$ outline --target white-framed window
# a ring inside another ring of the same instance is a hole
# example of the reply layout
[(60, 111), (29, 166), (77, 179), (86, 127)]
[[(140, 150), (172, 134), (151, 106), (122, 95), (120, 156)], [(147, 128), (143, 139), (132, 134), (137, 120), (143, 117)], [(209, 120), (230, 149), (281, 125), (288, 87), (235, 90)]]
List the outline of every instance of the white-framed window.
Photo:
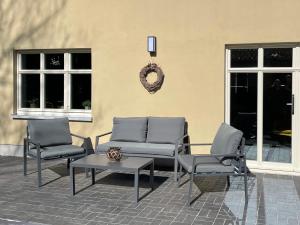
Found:
[(78, 120), (91, 120), (92, 101), (91, 97), (92, 89), (92, 74), (91, 49), (59, 49), (57, 50), (18, 50), (15, 52), (16, 62), (16, 99), (16, 113), (15, 117), (19, 118), (38, 117), (44, 117), (67, 116), (71, 119)]

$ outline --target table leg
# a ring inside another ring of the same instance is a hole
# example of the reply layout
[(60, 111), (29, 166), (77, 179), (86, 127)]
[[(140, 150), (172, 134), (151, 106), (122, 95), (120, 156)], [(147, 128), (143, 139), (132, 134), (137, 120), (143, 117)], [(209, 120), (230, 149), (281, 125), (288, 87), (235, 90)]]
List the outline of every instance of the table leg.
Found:
[(94, 186), (95, 182), (95, 168), (91, 168), (92, 179), (92, 183)]
[(134, 197), (135, 203), (138, 203), (139, 197), (139, 171), (138, 169), (135, 173), (134, 180), (135, 195)]
[(154, 188), (154, 160), (150, 166), (150, 186), (153, 191)]
[(75, 174), (74, 171), (75, 173), (75, 168), (72, 166), (70, 166), (70, 173), (71, 187), (72, 195), (75, 195)]

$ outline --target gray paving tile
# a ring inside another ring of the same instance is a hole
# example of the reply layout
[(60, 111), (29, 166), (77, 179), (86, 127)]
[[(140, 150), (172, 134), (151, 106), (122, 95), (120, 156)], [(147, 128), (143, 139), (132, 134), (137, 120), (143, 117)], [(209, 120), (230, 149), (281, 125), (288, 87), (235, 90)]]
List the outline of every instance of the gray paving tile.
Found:
[[(32, 223), (51, 224), (78, 224), (82, 225), (86, 224), (93, 225), (104, 224), (108, 225), (127, 224), (166, 225), (186, 225), (191, 224), (196, 225), (255, 224), (267, 224), (290, 225), (299, 224), (300, 216), (300, 178), (296, 177), (265, 174), (255, 174), (249, 178), (249, 202), (245, 207), (244, 198), (243, 179), (231, 177), (231, 187), (225, 192), (226, 182), (223, 177), (197, 178), (194, 187), (193, 196), (202, 195), (190, 206), (186, 205), (187, 184), (177, 189), (170, 171), (156, 171), (157, 188), (149, 195), (140, 201), (137, 207), (133, 201), (133, 183), (132, 176), (119, 174), (115, 175), (108, 171), (98, 172), (96, 176), (96, 184), (85, 189), (74, 196), (70, 196), (68, 172), (64, 161), (46, 162), (46, 166), (51, 167), (43, 170), (43, 177), (45, 181), (50, 181), (55, 178), (60, 178), (41, 188), (36, 187), (35, 161), (29, 159), (29, 170), (31, 174), (26, 177), (22, 176), (22, 159), (13, 157), (0, 157), (0, 224), (5, 224), (5, 219), (19, 221), (27, 225)], [(85, 174), (79, 171), (76, 175), (77, 189), (82, 189), (90, 184), (90, 179), (86, 179)], [(148, 185), (147, 175), (143, 175), (141, 182), (141, 193), (146, 193)], [(183, 180), (188, 178), (184, 176)]]

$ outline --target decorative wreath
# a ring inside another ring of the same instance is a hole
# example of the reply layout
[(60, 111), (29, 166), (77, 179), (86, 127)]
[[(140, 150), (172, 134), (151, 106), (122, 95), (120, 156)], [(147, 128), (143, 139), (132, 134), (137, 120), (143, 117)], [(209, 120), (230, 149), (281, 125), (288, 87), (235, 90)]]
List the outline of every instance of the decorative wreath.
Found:
[[(164, 76), (163, 72), (159, 66), (157, 64), (153, 63), (149, 63), (148, 65), (143, 68), (142, 69), (140, 72), (140, 80), (142, 84), (148, 92), (152, 94), (159, 90), (160, 89), (162, 85), (164, 80)], [(155, 72), (157, 75), (157, 80), (153, 83), (152, 84), (147, 81), (147, 77), (149, 73), (154, 72)]]

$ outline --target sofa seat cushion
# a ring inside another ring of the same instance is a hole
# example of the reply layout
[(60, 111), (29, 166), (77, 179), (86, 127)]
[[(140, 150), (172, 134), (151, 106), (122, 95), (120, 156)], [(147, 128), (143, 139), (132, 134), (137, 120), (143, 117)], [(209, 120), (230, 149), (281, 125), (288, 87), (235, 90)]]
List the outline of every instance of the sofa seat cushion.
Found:
[(160, 143), (171, 144), (175, 144), (178, 138), (182, 137), (184, 134), (185, 122), (185, 118), (181, 117), (149, 117), (148, 120), (148, 129), (147, 138), (146, 142), (151, 143)]
[(56, 119), (34, 120), (29, 120), (28, 123), (28, 131), (29, 137), (33, 142), (41, 145), (42, 147), (47, 146), (65, 145), (72, 144), (72, 138), (70, 133), (69, 122), (68, 118), (54, 118)]
[[(227, 166), (221, 163), (220, 162), (216, 157), (210, 156), (205, 156), (201, 157), (196, 157), (195, 163), (201, 163), (196, 166), (196, 173), (222, 173), (227, 172), (229, 173), (234, 172), (234, 166), (230, 165), (231, 166)], [(193, 160), (193, 156), (191, 155), (179, 155), (178, 158), (179, 163), (183, 166), (184, 169), (191, 173), (192, 171)]]
[(145, 142), (146, 138), (147, 127), (147, 123), (148, 119), (144, 117), (120, 118), (116, 117), (113, 120), (113, 125), (112, 134), (110, 140), (113, 141), (119, 141), (138, 142)]
[[(82, 154), (86, 151), (81, 147), (73, 145), (60, 145), (58, 146), (44, 147), (40, 149), (41, 153), (41, 157), (42, 159), (46, 159), (71, 156)], [(33, 148), (29, 150), (29, 154), (35, 156), (36, 158), (37, 154), (37, 149), (35, 148)]]
[(148, 143), (128, 142), (121, 142), (111, 141), (106, 143), (98, 145), (96, 151), (100, 153), (103, 153), (107, 151), (110, 147), (120, 147), (122, 152), (126, 154), (143, 154), (171, 156), (174, 156), (175, 150), (175, 145), (173, 144), (160, 144)]

